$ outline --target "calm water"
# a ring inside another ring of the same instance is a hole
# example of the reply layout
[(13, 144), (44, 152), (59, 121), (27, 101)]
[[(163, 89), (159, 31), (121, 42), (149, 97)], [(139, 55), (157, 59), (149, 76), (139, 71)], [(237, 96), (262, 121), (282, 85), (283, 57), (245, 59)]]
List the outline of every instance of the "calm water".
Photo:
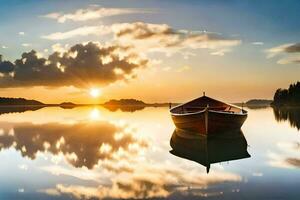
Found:
[(170, 139), (174, 130), (174, 126), (170, 118), (167, 108), (147, 108), (133, 112), (129, 112), (118, 110), (111, 111), (101, 107), (80, 107), (72, 109), (65, 109), (53, 107), (19, 113), (4, 113), (0, 115), (0, 199), (120, 199), (145, 198), (192, 199), (300, 199), (300, 151), (299, 110), (275, 111), (271, 108), (249, 109), (249, 115), (242, 129), (248, 145), (245, 149), (252, 157), (226, 162), (217, 163), (211, 165), (209, 174), (206, 173), (206, 168), (196, 162), (181, 158), (171, 154)]

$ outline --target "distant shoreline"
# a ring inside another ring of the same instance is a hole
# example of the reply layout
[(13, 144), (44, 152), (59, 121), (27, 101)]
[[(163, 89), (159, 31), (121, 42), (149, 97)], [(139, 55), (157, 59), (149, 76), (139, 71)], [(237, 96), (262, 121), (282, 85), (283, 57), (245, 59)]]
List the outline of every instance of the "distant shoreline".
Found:
[[(77, 107), (92, 106), (96, 106), (113, 107), (168, 107), (169, 105), (170, 104), (162, 103), (158, 103), (139, 105), (130, 104), (120, 105), (107, 105), (103, 103), (99, 104), (77, 104), (71, 105), (53, 104), (3, 104), (1, 105), (0, 103), (0, 108), (7, 107)], [(179, 105), (177, 104), (173, 103), (171, 104), (174, 105)]]
[[(29, 100), (22, 98), (6, 98), (0, 97), (0, 108), (11, 107), (55, 107), (70, 108), (77, 107), (92, 106), (115, 107), (168, 107), (171, 105), (172, 107), (181, 104), (179, 103), (146, 103), (142, 101), (134, 99), (123, 99), (117, 100), (113, 99), (108, 101), (104, 103), (89, 103), (85, 104), (83, 103), (79, 103), (79, 104), (71, 102), (55, 103), (51, 104), (47, 103), (43, 103), (35, 100)], [(244, 103), (231, 103), (238, 106), (253, 107), (266, 107), (271, 106), (272, 100), (260, 99), (252, 99)], [(3, 99), (5, 99), (4, 103)]]

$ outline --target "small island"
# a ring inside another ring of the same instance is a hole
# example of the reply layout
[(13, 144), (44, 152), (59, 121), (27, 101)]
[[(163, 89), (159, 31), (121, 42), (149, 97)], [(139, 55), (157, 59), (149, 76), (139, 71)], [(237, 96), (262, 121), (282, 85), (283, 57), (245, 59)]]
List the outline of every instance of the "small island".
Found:
[(144, 109), (146, 107), (164, 107), (169, 106), (169, 103), (146, 103), (140, 100), (134, 99), (121, 99), (119, 100), (113, 99), (108, 101), (101, 105), (113, 112), (119, 110), (126, 112), (133, 112), (135, 111)]
[(256, 109), (265, 108), (270, 106), (272, 102), (272, 100), (264, 99), (251, 99), (246, 102), (244, 103), (233, 103), (234, 105), (241, 106), (245, 106), (252, 109)]
[(113, 112), (120, 110), (124, 112), (135, 112), (135, 111), (144, 109), (144, 108), (149, 105), (147, 104), (142, 101), (134, 99), (123, 99), (117, 100), (113, 99), (104, 103), (102, 106)]
[(272, 101), (273, 100), (261, 99), (252, 99), (246, 102), (246, 106), (251, 107), (257, 106), (258, 107), (266, 107), (271, 105)]
[(114, 99), (110, 100), (104, 103), (104, 105), (109, 106), (146, 106), (149, 105), (140, 100), (132, 99), (123, 99), (117, 100)]
[(300, 105), (300, 82), (296, 82), (298, 83), (291, 84), (288, 89), (277, 89), (274, 95), (274, 97), (273, 101), (271, 105), (275, 107), (290, 107), (295, 106), (299, 107)]
[[(146, 103), (140, 100), (134, 99), (121, 99), (119, 100), (113, 99), (108, 101), (103, 104), (105, 106), (133, 106), (150, 107), (164, 107), (169, 106), (169, 103)], [(173, 103), (173, 105), (178, 105), (178, 103)]]
[(28, 100), (24, 98), (16, 98), (0, 97), (0, 116), (1, 114), (12, 113), (19, 113), (27, 111), (34, 111), (42, 108), (46, 106), (46, 105), (39, 101), (33, 100)]
[(77, 106), (75, 103), (71, 102), (64, 102), (58, 105), (62, 108), (73, 108)]
[(262, 99), (252, 99), (248, 101), (245, 103), (248, 105), (270, 105), (272, 102), (272, 100)]
[(0, 106), (15, 106), (19, 105), (20, 106), (41, 106), (45, 105), (45, 104), (39, 101), (35, 100), (28, 100), (24, 98), (14, 98), (0, 97)]

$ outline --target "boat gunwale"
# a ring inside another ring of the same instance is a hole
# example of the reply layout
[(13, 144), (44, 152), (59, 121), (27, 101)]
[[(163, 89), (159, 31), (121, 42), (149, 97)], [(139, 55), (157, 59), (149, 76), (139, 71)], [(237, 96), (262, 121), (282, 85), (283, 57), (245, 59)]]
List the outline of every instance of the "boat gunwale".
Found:
[[(247, 111), (243, 110), (245, 113), (232, 113), (224, 111), (220, 111), (208, 110), (208, 112), (223, 114), (235, 115), (246, 116), (248, 114)], [(174, 116), (184, 116), (195, 115), (200, 114), (205, 112), (205, 109), (203, 110), (192, 113), (172, 113), (170, 110), (171, 115)]]
[(193, 115), (200, 114), (205, 112), (205, 109), (203, 110), (191, 113), (181, 113), (183, 114), (179, 113), (172, 113), (170, 110), (171, 115), (174, 116), (182, 116)]
[[(185, 105), (199, 98), (196, 98), (188, 102), (180, 104), (169, 109), (169, 113), (170, 112), (172, 116), (184, 116), (195, 115), (200, 114), (206, 111), (207, 108), (205, 108), (202, 110), (190, 113), (175, 113), (171, 111), (177, 108)], [(218, 101), (225, 104), (226, 105), (239, 109), (244, 113), (233, 113), (225, 111), (208, 110), (208, 112), (210, 112), (222, 114), (236, 115), (247, 116), (248, 113), (249, 112), (240, 107), (229, 103), (226, 103), (222, 101), (216, 100), (217, 101)], [(214, 98), (213, 100), (215, 100)]]

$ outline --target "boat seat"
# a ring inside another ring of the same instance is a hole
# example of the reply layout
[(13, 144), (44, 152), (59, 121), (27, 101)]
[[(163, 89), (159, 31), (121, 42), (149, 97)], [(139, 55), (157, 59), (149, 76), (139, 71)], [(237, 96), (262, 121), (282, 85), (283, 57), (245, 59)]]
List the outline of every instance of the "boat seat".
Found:
[(224, 111), (230, 111), (232, 107), (230, 106), (228, 107), (226, 107)]

